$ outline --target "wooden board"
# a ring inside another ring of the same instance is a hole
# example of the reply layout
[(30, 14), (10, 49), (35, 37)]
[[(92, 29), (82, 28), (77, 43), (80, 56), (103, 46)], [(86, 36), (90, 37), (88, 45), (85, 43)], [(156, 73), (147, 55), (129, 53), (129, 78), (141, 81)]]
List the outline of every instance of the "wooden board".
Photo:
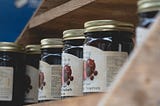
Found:
[(38, 10), (35, 15), (39, 15), (51, 9), (64, 3), (69, 1), (71, 0), (43, 0), (46, 1), (42, 4), (44, 5), (41, 5), (41, 6)]
[(160, 90), (160, 84), (159, 86), (160, 80), (160, 31), (160, 15), (159, 17), (155, 23), (150, 31), (149, 36), (145, 35), (143, 36), (147, 36), (147, 38), (143, 44), (136, 48), (129, 60), (122, 69), (122, 71), (117, 79), (117, 80), (110, 91), (107, 92), (109, 92), (100, 102), (99, 100), (100, 105), (98, 106), (160, 106), (160, 98), (159, 94)]
[(63, 100), (55, 101), (53, 101), (41, 103), (29, 105), (26, 106), (96, 106), (97, 103), (98, 105), (99, 100), (105, 95), (101, 93), (97, 93), (99, 94), (92, 94), (87, 96), (79, 97), (71, 98)]
[[(84, 21), (85, 22), (90, 20), (103, 19), (111, 19), (129, 22), (135, 24), (136, 26), (137, 22), (137, 13), (136, 15), (137, 8), (136, 4), (137, 0), (87, 0), (64, 0), (66, 1), (61, 0), (57, 1), (57, 0), (50, 1), (52, 0), (46, 0), (40, 7), (37, 12), (36, 15), (32, 18), (28, 24), (28, 29), (25, 29), (25, 30), (21, 35), (19, 40), (18, 38), (16, 42), (24, 45), (35, 42), (35, 43), (39, 43), (39, 41), (34, 39), (25, 40), (24, 38), (26, 38), (23, 36), (35, 36), (31, 34), (33, 33), (32, 32), (40, 37), (36, 39), (42, 38), (51, 37), (62, 37), (62, 34), (64, 30), (68, 29), (79, 28), (83, 28)], [(29, 33), (32, 35), (25, 35), (25, 32), (28, 31), (28, 30), (32, 31)], [(49, 8), (45, 8), (48, 6), (49, 4)]]

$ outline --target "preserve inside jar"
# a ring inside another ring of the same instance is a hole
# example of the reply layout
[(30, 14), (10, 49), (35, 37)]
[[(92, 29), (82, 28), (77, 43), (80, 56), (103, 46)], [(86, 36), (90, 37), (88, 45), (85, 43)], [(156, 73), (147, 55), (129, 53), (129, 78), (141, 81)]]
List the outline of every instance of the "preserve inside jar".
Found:
[(84, 35), (84, 29), (70, 29), (72, 30), (67, 30), (63, 32), (63, 38), (64, 46), (63, 51), (64, 53), (68, 53), (76, 56), (80, 58), (83, 58), (83, 46), (85, 38)]
[(132, 39), (133, 35), (133, 25), (129, 23), (122, 22), (113, 20), (93, 20), (95, 21), (90, 21), (85, 23), (84, 28), (85, 26), (85, 35), (86, 39), (84, 45), (83, 55), (84, 63), (84, 83), (83, 85), (84, 93), (105, 92), (111, 84), (119, 70), (131, 52), (134, 46)]
[(160, 9), (160, 1), (158, 0), (139, 0), (137, 4), (138, 6), (138, 10), (139, 22), (138, 26), (136, 30), (136, 41), (137, 45), (141, 44), (143, 41), (143, 40), (146, 36), (149, 30), (148, 30), (152, 23), (154, 23), (156, 15), (157, 15)]
[(83, 82), (83, 49), (84, 39), (85, 41), (84, 33), (84, 29), (71, 29), (63, 32), (63, 38), (64, 46), (62, 56), (62, 68), (63, 66), (62, 73), (62, 89), (61, 93), (62, 97), (63, 98), (78, 96), (82, 96), (83, 94), (83, 86), (82, 88)]
[(39, 90), (39, 99), (40, 101), (53, 100), (61, 99), (61, 73), (62, 69), (61, 64), (61, 56), (63, 45), (62, 39), (56, 38), (48, 38), (46, 39), (42, 39), (41, 42), (41, 53), (40, 68), (40, 73)]
[(116, 51), (123, 52), (123, 51), (128, 53), (129, 54), (132, 50), (134, 46), (132, 39), (133, 33), (134, 32), (120, 31), (97, 31), (95, 32), (87, 32), (85, 33), (86, 37), (85, 44), (91, 46), (96, 47), (104, 51)]
[(57, 47), (59, 48), (42, 48), (41, 51), (41, 60), (48, 63), (48, 64), (53, 65), (61, 65), (61, 59), (62, 47)]
[(1, 80), (0, 85), (1, 83), (0, 90), (0, 106), (22, 106), (22, 105), (24, 101), (24, 91), (25, 93), (24, 86), (24, 82), (25, 70), (25, 66), (24, 62), (25, 60), (24, 49), (18, 45), (14, 43), (8, 42), (0, 42), (0, 78)]

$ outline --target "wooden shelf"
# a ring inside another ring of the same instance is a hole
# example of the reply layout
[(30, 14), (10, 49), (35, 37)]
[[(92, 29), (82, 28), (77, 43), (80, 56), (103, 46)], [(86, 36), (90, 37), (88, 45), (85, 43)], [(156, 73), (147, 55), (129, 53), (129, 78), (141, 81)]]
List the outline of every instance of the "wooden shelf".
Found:
[(137, 0), (109, 0), (44, 0), (40, 7), (37, 10), (34, 15), (28, 23), (26, 27), (19, 37), (16, 41), (17, 43), (25, 45), (28, 44), (39, 43), (40, 39), (48, 37), (62, 37), (62, 32), (67, 29), (79, 28), (83, 28), (84, 21), (85, 22), (90, 20), (103, 19), (113, 19), (123, 21), (130, 22), (136, 25), (137, 21), (137, 16), (136, 11), (137, 9), (136, 4)]
[(63, 100), (53, 101), (41, 103), (29, 105), (26, 106), (96, 106), (99, 102), (99, 100), (105, 95), (101, 93), (97, 93), (99, 94), (92, 94), (87, 96), (77, 97), (65, 99)]

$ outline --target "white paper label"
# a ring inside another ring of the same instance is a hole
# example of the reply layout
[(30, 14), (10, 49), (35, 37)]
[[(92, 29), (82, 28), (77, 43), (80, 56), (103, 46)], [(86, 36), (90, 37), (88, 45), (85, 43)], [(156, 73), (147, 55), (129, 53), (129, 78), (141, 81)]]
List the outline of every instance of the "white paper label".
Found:
[(39, 100), (48, 100), (59, 99), (61, 96), (61, 74), (62, 66), (60, 65), (49, 65), (48, 63), (41, 61), (40, 62), (40, 72), (41, 70), (40, 74), (39, 87)]
[(62, 53), (62, 68), (63, 66), (62, 73), (62, 85), (61, 96), (82, 96), (83, 94), (83, 59), (77, 57), (73, 55), (65, 53)]
[(121, 66), (122, 66), (128, 55), (126, 52), (117, 52), (107, 51), (103, 51), (95, 47), (89, 46), (84, 46), (84, 54), (83, 52), (84, 58), (84, 77), (83, 88), (83, 92), (105, 92), (117, 73), (118, 73), (119, 70)]
[(60, 65), (51, 65), (52, 75), (51, 73), (52, 77), (51, 75), (52, 82), (51, 87), (51, 95), (53, 98), (54, 99), (60, 99), (61, 97), (61, 84), (62, 86), (61, 82), (62, 68), (62, 66)]
[(39, 70), (33, 67), (34, 66), (26, 65), (26, 75), (27, 79), (26, 77), (27, 83), (26, 82), (27, 86), (26, 84), (27, 89), (26, 87), (25, 98), (25, 102), (28, 103), (34, 103), (38, 102), (38, 90), (39, 76)]
[(13, 67), (0, 67), (0, 101), (12, 101), (13, 89)]
[(143, 41), (147, 35), (149, 31), (149, 29), (141, 27), (137, 27), (136, 30), (136, 44), (138, 45), (142, 44)]
[(118, 73), (121, 67), (122, 67), (128, 56), (128, 53), (126, 52), (107, 52), (105, 53), (106, 55), (106, 63), (107, 77), (107, 82), (106, 80), (107, 84), (107, 87), (109, 87), (111, 83), (112, 83), (115, 78), (115, 77)]

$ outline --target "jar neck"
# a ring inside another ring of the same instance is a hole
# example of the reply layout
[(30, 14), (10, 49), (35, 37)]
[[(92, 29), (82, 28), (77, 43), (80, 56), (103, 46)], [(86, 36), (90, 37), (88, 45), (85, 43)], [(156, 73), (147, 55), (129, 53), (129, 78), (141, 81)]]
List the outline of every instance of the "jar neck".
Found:
[(26, 57), (26, 65), (30, 65), (38, 69), (39, 67), (39, 62), (41, 55), (42, 54), (27, 54)]
[(96, 32), (91, 32), (85, 33), (86, 38), (90, 38), (101, 39), (107, 38), (110, 39), (114, 37), (118, 39), (132, 39), (133, 37), (133, 33), (132, 32), (122, 31), (98, 31)]
[(121, 31), (105, 31), (107, 32), (102, 31), (101, 32), (97, 32), (85, 33), (86, 36), (85, 45), (92, 46), (100, 49), (104, 51), (122, 51), (130, 53), (130, 52), (133, 48), (133, 43), (132, 39), (133, 33), (129, 32)]
[(45, 53), (45, 52), (49, 53), (53, 53), (51, 54), (56, 53), (61, 53), (62, 52), (62, 48), (45, 48), (41, 49), (41, 54)]
[(84, 39), (77, 39), (73, 40), (68, 40), (64, 41), (64, 46), (63, 51), (64, 53), (68, 53), (78, 57), (81, 58), (83, 58), (83, 49)]
[(53, 65), (60, 65), (61, 63), (61, 58), (62, 48), (44, 48), (46, 49), (41, 49), (41, 61), (47, 62), (48, 64)]
[(151, 11), (149, 12), (143, 12), (138, 14), (139, 16), (139, 26), (142, 27), (148, 28), (155, 20), (155, 16), (157, 15), (159, 11)]
[(83, 45), (84, 41), (84, 39), (75, 39), (71, 40), (65, 40), (64, 43), (66, 45), (79, 46)]

